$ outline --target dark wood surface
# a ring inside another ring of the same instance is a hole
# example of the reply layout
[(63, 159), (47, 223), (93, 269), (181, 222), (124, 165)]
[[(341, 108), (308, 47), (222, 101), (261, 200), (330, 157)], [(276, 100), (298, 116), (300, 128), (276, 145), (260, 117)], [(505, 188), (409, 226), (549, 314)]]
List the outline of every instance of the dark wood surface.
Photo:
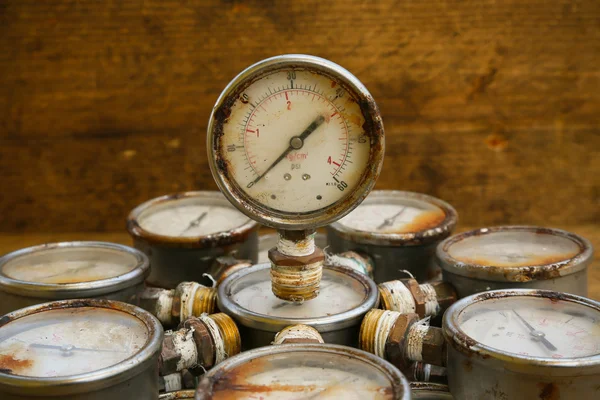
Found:
[(326, 57), (349, 69), (369, 88), (383, 112), (387, 138), (386, 161), (377, 188), (415, 190), (441, 197), (456, 206), (462, 223), (472, 226), (521, 223), (553, 226), (597, 224), (600, 219), (598, 200), (600, 193), (600, 1), (534, 0), (330, 1), (201, 1), (149, 0), (143, 1), (0, 0), (0, 233), (112, 232), (122, 230), (128, 210), (149, 198), (173, 191), (216, 188), (206, 162), (205, 131), (210, 110), (222, 88), (243, 68), (263, 58), (284, 53), (307, 53)]

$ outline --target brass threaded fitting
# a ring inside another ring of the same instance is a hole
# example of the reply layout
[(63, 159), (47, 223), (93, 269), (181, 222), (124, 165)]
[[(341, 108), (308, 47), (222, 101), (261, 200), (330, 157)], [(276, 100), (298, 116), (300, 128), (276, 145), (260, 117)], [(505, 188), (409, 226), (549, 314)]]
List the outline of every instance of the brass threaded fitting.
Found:
[(313, 327), (306, 325), (299, 324), (297, 325), (293, 325), (286, 327), (277, 333), (272, 344), (301, 343), (324, 343), (324, 342), (319, 332)]
[(214, 314), (217, 309), (216, 303), (217, 301), (217, 287), (201, 287), (196, 290), (193, 302), (192, 315), (197, 317), (205, 313), (210, 314)]
[(313, 264), (298, 266), (284, 266), (272, 264), (271, 269), (272, 290), (275, 296), (281, 299), (294, 302), (309, 300), (317, 297), (319, 292), (322, 275), (322, 262), (313, 263)]
[(218, 313), (207, 316), (213, 320), (219, 329), (224, 345), (225, 352), (229, 358), (230, 357), (241, 352), (241, 338), (237, 326), (231, 317), (224, 313)]
[(376, 309), (372, 309), (367, 313), (363, 319), (360, 329), (359, 336), (359, 347), (363, 350), (375, 354), (375, 337), (378, 325), (378, 320), (385, 314), (385, 310)]

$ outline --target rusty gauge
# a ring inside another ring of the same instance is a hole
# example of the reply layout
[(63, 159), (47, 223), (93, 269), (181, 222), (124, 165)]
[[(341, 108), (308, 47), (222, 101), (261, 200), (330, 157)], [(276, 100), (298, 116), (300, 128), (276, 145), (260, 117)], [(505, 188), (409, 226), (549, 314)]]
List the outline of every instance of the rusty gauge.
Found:
[(4, 314), (24, 307), (53, 300), (80, 298), (101, 298), (136, 303), (140, 294), (144, 287), (144, 281), (150, 271), (148, 258), (138, 250), (118, 244), (103, 242), (63, 242), (40, 245), (19, 250), (8, 254), (0, 258), (0, 314)]
[(562, 230), (527, 226), (500, 226), (502, 227), (483, 228), (452, 236), (440, 244), (436, 251), (436, 257), (443, 272), (443, 279), (452, 284), (460, 297), (488, 290), (506, 288), (530, 288), (547, 289), (587, 296), (587, 267), (591, 262), (593, 254), (592, 246), (589, 241), (577, 235)]
[(131, 399), (135, 398), (158, 399), (158, 358), (163, 335), (162, 328), (155, 318), (140, 308), (121, 302), (91, 299), (87, 300), (66, 300), (29, 307), (5, 315), (0, 321), (0, 396), (3, 400), (16, 399), (119, 399)]
[(225, 279), (218, 289), (218, 308), (232, 317), (236, 322), (240, 330), (243, 348), (250, 349), (270, 344), (277, 332), (290, 325), (303, 324), (317, 329), (327, 343), (332, 343), (356, 346), (359, 327), (363, 317), (369, 310), (377, 306), (379, 297), (376, 285), (372, 280), (360, 273), (345, 267), (324, 267), (321, 294), (316, 298), (301, 303), (285, 301), (276, 297), (270, 289), (269, 264), (259, 264), (236, 272)]
[(232, 80), (219, 97), (209, 120), (207, 143), (210, 168), (219, 188), (238, 209), (256, 221), (279, 230), (279, 240), (269, 257), (272, 263), (272, 291), (280, 299), (301, 302), (318, 297), (324, 254), (314, 243), (315, 229), (337, 220), (357, 206), (373, 187), (381, 169), (384, 151), (384, 132), (380, 113), (372, 97), (362, 83), (347, 70), (328, 60), (308, 55), (283, 55), (261, 61), (249, 67)]
[(451, 205), (434, 197), (417, 193), (402, 191), (372, 191), (362, 204), (343, 218), (327, 227), (328, 244), (333, 252), (355, 251), (369, 256), (374, 262), (374, 279), (378, 283), (407, 277), (401, 270), (407, 270), (420, 282), (432, 279), (439, 275), (439, 269), (435, 264), (433, 258), (436, 245), (451, 234), (457, 223), (457, 213)]
[(148, 255), (152, 268), (147, 281), (150, 285), (172, 289), (184, 281), (195, 281), (208, 285), (212, 283), (203, 273), (209, 273), (216, 258), (221, 256), (230, 255), (243, 259), (250, 259), (256, 262), (258, 243), (258, 224), (240, 212), (229, 203), (221, 193), (214, 191), (196, 191), (178, 193), (164, 196), (147, 201), (136, 208), (129, 215), (127, 227), (136, 247)]
[(196, 395), (197, 400), (226, 398), (249, 399), (253, 398), (270, 399), (297, 399), (301, 398), (344, 399), (391, 399), (406, 400), (410, 399), (410, 390), (407, 380), (397, 369), (387, 362), (366, 352), (344, 346), (323, 344), (283, 344), (275, 346), (268, 346), (242, 353), (223, 362), (206, 374), (199, 384)]
[(467, 297), (454, 304), (444, 315), (443, 332), (448, 343), (447, 364), (449, 389), (456, 398), (475, 399), (492, 397), (492, 392), (497, 398), (518, 399), (541, 398), (556, 398), (589, 399), (596, 398), (600, 376), (600, 303), (579, 296), (542, 290), (518, 289), (492, 291)]

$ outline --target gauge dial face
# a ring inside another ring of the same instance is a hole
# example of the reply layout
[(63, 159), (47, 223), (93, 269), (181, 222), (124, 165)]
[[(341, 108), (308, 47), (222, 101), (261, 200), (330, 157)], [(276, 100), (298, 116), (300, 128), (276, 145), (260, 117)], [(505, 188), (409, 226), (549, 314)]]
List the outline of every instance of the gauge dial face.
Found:
[(581, 252), (579, 245), (573, 241), (563, 236), (550, 234), (522, 231), (494, 231), (467, 237), (451, 244), (447, 251), (450, 256), (459, 261), (477, 265), (489, 265), (501, 267), (512, 267), (546, 265), (568, 260)]
[(240, 227), (248, 222), (248, 217), (231, 206), (203, 203), (203, 199), (191, 197), (164, 202), (150, 207), (139, 215), (137, 221), (141, 228), (149, 232), (163, 236), (176, 237), (195, 237), (204, 236), (220, 232), (225, 232)]
[(83, 307), (77, 308), (51, 310), (25, 316), (7, 324), (0, 328), (0, 370), (16, 375), (38, 377), (48, 377), (71, 376), (94, 371), (115, 365), (139, 352), (149, 339), (147, 327), (141, 320), (125, 312), (103, 308)]
[[(240, 203), (239, 209), (266, 225), (279, 228), (320, 226), (336, 219), (359, 202), (376, 181), (383, 158), (383, 128), (378, 111), (366, 89), (349, 72), (326, 60), (308, 56), (279, 56), (256, 64), (238, 76), (223, 93), (211, 118), (209, 130), (209, 155), (212, 169), (218, 184), (233, 202)], [(327, 214), (336, 205), (335, 211)]]
[(364, 303), (368, 295), (367, 290), (361, 282), (342, 272), (328, 269), (324, 269), (321, 284), (320, 294), (315, 298), (302, 303), (285, 301), (275, 297), (271, 289), (270, 270), (266, 268), (245, 275), (234, 283), (229, 291), (232, 301), (243, 308), (255, 313), (272, 317), (291, 318), (319, 318), (342, 313), (353, 309)]
[(384, 203), (369, 201), (369, 196), (363, 203), (345, 217), (339, 220), (340, 225), (359, 231), (388, 234), (414, 233), (419, 232), (437, 227), (445, 220), (446, 216), (445, 212), (436, 205), (413, 199), (405, 199), (399, 198), (395, 201), (391, 201)]
[(223, 377), (215, 381), (212, 393), (214, 398), (256, 399), (296, 399), (303, 398), (344, 399), (376, 399), (380, 400), (396, 398), (389, 378), (376, 368), (360, 360), (345, 356), (307, 351), (275, 354), (258, 358), (237, 367), (227, 374), (219, 375)]
[(511, 296), (503, 298), (486, 300), (471, 304), (461, 311), (458, 317), (459, 329), (476, 341), (498, 350), (528, 357), (563, 359), (569, 359), (593, 356), (600, 354), (600, 312), (584, 305), (566, 301), (524, 296)]
[(94, 246), (75, 246), (77, 247), (50, 248), (29, 253), (25, 253), (10, 260), (0, 267), (3, 275), (19, 281), (53, 284), (63, 284), (95, 281), (108, 279), (123, 275), (135, 269), (141, 263), (136, 256), (127, 252), (109, 248), (104, 249)]

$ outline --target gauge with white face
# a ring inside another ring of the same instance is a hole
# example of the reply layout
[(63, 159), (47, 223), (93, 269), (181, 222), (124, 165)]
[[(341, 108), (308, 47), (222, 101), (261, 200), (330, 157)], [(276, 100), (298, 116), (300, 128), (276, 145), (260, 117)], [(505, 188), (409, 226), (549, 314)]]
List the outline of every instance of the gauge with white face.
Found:
[(526, 296), (508, 296), (510, 297), (491, 298), (470, 304), (460, 311), (456, 320), (458, 328), (472, 339), (486, 346), (518, 356), (555, 359), (575, 359), (600, 355), (600, 312), (596, 309), (579, 303), (553, 298)]
[(264, 347), (239, 355), (224, 362), (211, 371), (199, 385), (197, 395), (199, 399), (220, 398), (253, 399), (257, 398), (278, 400), (293, 399), (370, 399), (374, 400), (395, 399), (408, 399), (410, 391), (406, 381), (394, 367), (389, 369), (387, 362), (369, 355), (365, 357), (364, 352), (341, 346), (324, 345), (281, 345)]
[(568, 237), (554, 233), (550, 230), (539, 232), (533, 230), (519, 229), (508, 227), (504, 230), (501, 228), (489, 231), (482, 229), (480, 234), (466, 236), (461, 240), (457, 240), (447, 247), (447, 252), (452, 258), (465, 263), (480, 265), (489, 265), (501, 267), (514, 267), (544, 265), (558, 263), (568, 260), (582, 252), (580, 245)]
[(70, 376), (95, 371), (112, 366), (138, 353), (145, 345), (149, 338), (149, 332), (144, 322), (134, 316), (124, 312), (105, 308), (87, 307), (56, 309), (36, 313), (14, 320), (0, 328), (0, 370), (14, 375), (37, 377), (51, 377)]
[(272, 317), (293, 318), (318, 318), (342, 313), (353, 309), (364, 303), (367, 297), (367, 288), (351, 277), (339, 271), (324, 268), (319, 297), (301, 303), (282, 300), (276, 297), (271, 290), (270, 269), (261, 269), (238, 280), (229, 292), (231, 296), (231, 301), (240, 306), (254, 313)]
[(141, 266), (145, 262), (136, 251), (109, 243), (100, 243), (72, 242), (74, 243), (57, 244), (36, 247), (18, 252), (5, 257), (0, 264), (0, 274), (19, 281), (52, 284), (63, 284), (96, 281), (108, 279), (124, 275)]
[[(339, 217), (356, 205), (373, 185), (381, 166), (383, 154), (383, 129), (378, 111), (368, 92), (356, 78), (339, 66), (323, 59), (309, 56), (280, 56), (260, 62), (243, 72), (230, 83), (217, 102), (209, 123), (208, 141), (212, 172), (221, 189), (231, 201), (251, 217), (276, 228), (307, 227), (322, 225)], [(325, 213), (335, 207), (335, 213)]]

